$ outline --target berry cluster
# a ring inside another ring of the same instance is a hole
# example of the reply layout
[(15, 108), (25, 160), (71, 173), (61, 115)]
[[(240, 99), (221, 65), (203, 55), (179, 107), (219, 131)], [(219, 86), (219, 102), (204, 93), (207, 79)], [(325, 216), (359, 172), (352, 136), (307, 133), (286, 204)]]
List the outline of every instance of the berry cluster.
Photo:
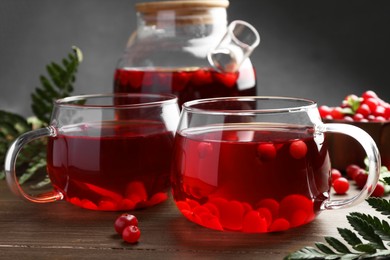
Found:
[(238, 231), (248, 233), (261, 233), (282, 231), (305, 224), (314, 219), (315, 215), (313, 208), (313, 203), (311, 199), (299, 194), (290, 194), (282, 199), (279, 203), (276, 199), (269, 198), (260, 200), (254, 207), (248, 203), (235, 200), (230, 200), (220, 197), (216, 197), (210, 198), (206, 203), (201, 204), (197, 201), (190, 199), (180, 201), (176, 201), (177, 206), (183, 215), (189, 220), (200, 225), (216, 230), (223, 230)]
[[(360, 189), (362, 189), (366, 183), (368, 176), (368, 174), (366, 170), (354, 164), (350, 164), (346, 169), (346, 173), (349, 179), (353, 181), (356, 186)], [(347, 178), (343, 177), (339, 170), (335, 169), (332, 169), (331, 174), (332, 185), (334, 190), (337, 194), (346, 194), (350, 187), (349, 182)], [(383, 197), (385, 194), (385, 185), (383, 181), (379, 181), (376, 187), (371, 196), (376, 197)]]
[(137, 218), (133, 215), (125, 213), (124, 213), (117, 218), (114, 224), (115, 231), (120, 235), (121, 235), (123, 240), (128, 243), (137, 243), (140, 237), (141, 233), (138, 227), (138, 222)]
[(330, 107), (325, 105), (319, 106), (319, 111), (322, 119), (337, 120), (341, 120), (353, 122), (382, 122), (390, 120), (390, 104), (386, 102), (379, 98), (375, 92), (369, 90), (365, 92), (359, 97), (353, 94), (349, 95), (343, 100), (341, 105), (336, 107)]
[(67, 195), (69, 196), (68, 200), (73, 204), (80, 207), (92, 210), (112, 211), (123, 210), (129, 210), (153, 206), (162, 202), (168, 198), (167, 192), (158, 192), (149, 197), (144, 183), (140, 181), (134, 181), (127, 184), (125, 191), (123, 194), (89, 183), (83, 183), (73, 180), (72, 181), (75, 186), (83, 189), (84, 193), (78, 192), (86, 197), (91, 198), (91, 200), (84, 198), (81, 199), (77, 196)]

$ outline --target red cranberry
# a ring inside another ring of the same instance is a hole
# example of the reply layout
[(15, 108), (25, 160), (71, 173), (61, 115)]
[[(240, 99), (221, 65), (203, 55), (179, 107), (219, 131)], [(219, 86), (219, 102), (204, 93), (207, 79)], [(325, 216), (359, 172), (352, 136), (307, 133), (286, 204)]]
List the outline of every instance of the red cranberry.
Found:
[(136, 226), (138, 225), (138, 221), (136, 217), (135, 216), (130, 214), (124, 213), (117, 218), (114, 224), (115, 231), (119, 234), (122, 234), (124, 229), (129, 226), (134, 225), (132, 226)]
[(376, 197), (383, 197), (385, 192), (385, 188), (383, 184), (380, 182), (379, 181), (376, 187), (371, 195), (371, 196)]
[(357, 110), (356, 111), (356, 112), (361, 114), (365, 117), (367, 118), (371, 113), (371, 111), (368, 105), (363, 103), (364, 104), (361, 104)]
[(123, 231), (122, 236), (123, 240), (129, 243), (134, 243), (138, 242), (138, 241), (140, 237), (141, 233), (138, 227), (134, 225), (129, 225), (131, 226), (127, 226)]
[(377, 94), (373, 91), (371, 90), (369, 90), (367, 91), (362, 94), (362, 98), (365, 100), (367, 100), (369, 98), (378, 98)]
[(269, 161), (273, 160), (276, 156), (276, 149), (273, 143), (262, 143), (257, 146), (257, 151), (259, 158), (263, 161)]
[(331, 112), (331, 114), (332, 118), (337, 120), (337, 119), (339, 120), (343, 118), (344, 116), (343, 111), (342, 113), (342, 108), (340, 107), (335, 107)]
[(356, 184), (360, 189), (363, 188), (366, 183), (368, 177), (368, 173), (367, 175), (366, 173), (362, 168), (356, 176), (355, 176), (354, 180)]
[(298, 141), (295, 141), (290, 144), (290, 148), (289, 150), (292, 157), (296, 159), (301, 159), (305, 157), (307, 152), (307, 146), (305, 142), (300, 140), (296, 140)]
[(348, 166), (347, 165), (346, 172), (348, 177), (352, 179), (354, 179), (357, 174), (358, 174), (361, 169), (358, 165), (352, 164)]
[(337, 179), (341, 177), (342, 177), (342, 175), (340, 171), (336, 169), (332, 169), (331, 172), (331, 179), (332, 183)]
[(368, 105), (371, 111), (375, 111), (378, 105), (379, 105), (379, 101), (375, 98), (371, 97), (369, 98), (365, 100), (364, 99), (364, 103)]
[(339, 177), (341, 178), (337, 178), (333, 183), (333, 187), (336, 193), (339, 194), (344, 194), (348, 191), (349, 187), (349, 183), (347, 179), (343, 177)]

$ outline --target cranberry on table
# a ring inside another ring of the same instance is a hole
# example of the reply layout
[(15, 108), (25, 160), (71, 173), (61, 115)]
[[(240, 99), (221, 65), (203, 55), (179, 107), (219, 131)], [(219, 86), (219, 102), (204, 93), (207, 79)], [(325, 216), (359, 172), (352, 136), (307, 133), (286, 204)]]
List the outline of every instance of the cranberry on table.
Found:
[(341, 177), (342, 177), (342, 176), (341, 172), (337, 169), (332, 169), (331, 172), (331, 179), (332, 183), (337, 179)]
[(361, 169), (355, 177), (354, 180), (356, 184), (360, 189), (363, 188), (366, 183), (368, 178), (368, 174), (364, 171), (366, 170)]
[(344, 194), (348, 191), (349, 187), (349, 183), (347, 179), (343, 177), (339, 177), (341, 178), (337, 178), (333, 183), (333, 187), (336, 193), (339, 194)]
[(130, 243), (137, 243), (140, 237), (141, 233), (138, 227), (134, 225), (130, 225), (130, 226), (125, 227), (124, 231), (123, 229), (122, 237), (125, 242)]
[(346, 172), (348, 177), (352, 179), (354, 179), (361, 169), (358, 165), (352, 164), (348, 166), (347, 165)]
[(383, 184), (384, 183), (378, 182), (377, 186), (376, 187), (371, 195), (373, 197), (383, 197), (385, 192), (385, 188)]
[(138, 222), (137, 218), (133, 215), (125, 213), (124, 213), (117, 218), (114, 224), (115, 231), (119, 234), (122, 235), (124, 229), (128, 226), (135, 225), (133, 226), (138, 226)]

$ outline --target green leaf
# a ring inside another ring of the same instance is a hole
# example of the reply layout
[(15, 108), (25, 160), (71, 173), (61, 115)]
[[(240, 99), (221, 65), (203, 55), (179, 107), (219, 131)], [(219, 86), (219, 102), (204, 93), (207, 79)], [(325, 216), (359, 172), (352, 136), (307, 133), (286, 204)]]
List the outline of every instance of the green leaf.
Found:
[(358, 216), (354, 215), (348, 215), (347, 218), (352, 227), (365, 239), (370, 242), (375, 248), (380, 249), (386, 249), (386, 248), (381, 238), (378, 234), (375, 233), (375, 231), (371, 225), (366, 221)]
[(326, 242), (331, 245), (334, 249), (341, 253), (351, 253), (349, 249), (341, 242), (337, 239), (333, 237), (325, 237)]
[(359, 245), (355, 245), (353, 248), (358, 251), (370, 254), (372, 254), (376, 253), (377, 250), (376, 249), (372, 244), (357, 244)]
[(390, 201), (381, 198), (373, 197), (369, 197), (371, 198), (367, 199), (368, 204), (372, 207), (377, 211), (384, 215), (390, 215)]
[(337, 228), (339, 233), (342, 237), (349, 245), (354, 246), (362, 243), (362, 242), (356, 234), (352, 231), (348, 229), (344, 228)]
[(390, 185), (390, 177), (385, 177), (383, 178), (387, 185)]
[(325, 244), (323, 243), (317, 243), (319, 242), (315, 243), (316, 247), (321, 251), (326, 254), (336, 254), (332, 249)]
[(299, 250), (288, 255), (285, 259), (286, 260), (290, 260), (307, 259), (336, 259), (340, 258), (336, 255), (333, 255), (329, 256), (326, 258), (327, 254), (325, 254), (318, 250), (312, 247), (306, 247)]
[(353, 113), (359, 108), (360, 104), (362, 101), (363, 100), (354, 95), (349, 95), (347, 98), (347, 103), (351, 108), (353, 111)]
[(374, 216), (356, 212), (350, 213), (351, 216), (355, 216), (365, 221), (370, 225), (372, 226), (375, 232), (376, 233), (380, 236), (382, 240), (389, 241), (390, 241), (390, 226), (388, 222), (384, 220), (381, 221), (380, 219)]
[(48, 77), (41, 75), (40, 80), (42, 86), (36, 88), (34, 93), (31, 94), (32, 102), (31, 107), (37, 118), (48, 125), (50, 121), (51, 114), (53, 107), (53, 101), (60, 98), (63, 98), (70, 95), (73, 90), (73, 83), (75, 82), (78, 66), (82, 59), (82, 52), (76, 47), (72, 47), (72, 53), (68, 54), (67, 58), (62, 59), (62, 63), (60, 64), (52, 62), (45, 67), (48, 74)]
[[(82, 60), (82, 53), (78, 48), (73, 46), (71, 53), (61, 60), (61, 65), (53, 62), (46, 66), (47, 76), (41, 75), (39, 78), (41, 86), (36, 88), (31, 95), (31, 107), (35, 117), (26, 119), (22, 116), (9, 112), (0, 110), (0, 179), (4, 177), (4, 162), (6, 153), (8, 148), (15, 139), (22, 134), (33, 129), (33, 127), (41, 127), (49, 124), (50, 119), (53, 107), (53, 101), (70, 95), (73, 90), (73, 84), (76, 79), (76, 74), (79, 64)], [(46, 168), (46, 139), (38, 139), (40, 140), (28, 143), (19, 154), (15, 167), (19, 168), (22, 166), (27, 168), (24, 174), (19, 177), (21, 183), (25, 182), (37, 172)]]
[(19, 178), (19, 183), (22, 184), (26, 182), (28, 180), (36, 173), (41, 170), (44, 170), (46, 167), (46, 159), (44, 158), (37, 158), (39, 159), (35, 162), (30, 163), (28, 168), (24, 174)]

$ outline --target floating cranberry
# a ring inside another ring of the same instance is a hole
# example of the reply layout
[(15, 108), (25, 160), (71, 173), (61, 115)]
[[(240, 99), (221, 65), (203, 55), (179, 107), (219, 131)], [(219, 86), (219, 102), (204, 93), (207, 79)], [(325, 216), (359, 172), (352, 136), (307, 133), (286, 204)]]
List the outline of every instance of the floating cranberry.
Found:
[(248, 233), (262, 233), (267, 231), (267, 223), (266, 219), (262, 216), (261, 216), (259, 212), (254, 210), (248, 211), (244, 218), (243, 221), (242, 231)]
[(141, 233), (138, 227), (134, 225), (130, 225), (130, 226), (125, 227), (123, 231), (122, 236), (123, 240), (128, 243), (137, 243), (140, 237)]
[(221, 204), (219, 208), (220, 216), (220, 220), (223, 227), (230, 230), (241, 230), (242, 228), (242, 223), (244, 215), (244, 209), (241, 203), (237, 201), (228, 201), (227, 203)]
[[(312, 219), (314, 216), (314, 211), (313, 207), (314, 207), (312, 200), (302, 195), (298, 194), (291, 194), (285, 197), (284, 197), (280, 203), (280, 207), (279, 216), (284, 218), (290, 222), (293, 218), (296, 223), (301, 222), (305, 222)], [(305, 215), (301, 214), (302, 218), (303, 219), (299, 220), (296, 219), (297, 215), (296, 212), (298, 211), (303, 211), (306, 213)]]
[(278, 218), (272, 223), (269, 229), (270, 232), (276, 232), (288, 230), (290, 228), (290, 224), (289, 221), (283, 218)]
[(122, 234), (125, 227), (133, 225), (136, 226), (138, 226), (138, 219), (133, 215), (126, 213), (121, 214), (116, 220), (114, 224), (115, 231), (119, 234)]
[(209, 212), (210, 213), (204, 212), (199, 215), (199, 216), (201, 220), (201, 225), (211, 229), (223, 231), (223, 228), (220, 222), (219, 218)]
[(276, 156), (276, 149), (273, 143), (262, 143), (257, 146), (257, 153), (260, 160), (265, 162), (273, 160)]
[(91, 201), (87, 199), (82, 199), (81, 202), (81, 207), (92, 210), (97, 210), (98, 208), (96, 204)]
[(337, 194), (344, 194), (348, 191), (349, 187), (349, 183), (347, 179), (343, 177), (339, 177), (341, 178), (337, 178), (332, 184), (334, 189)]
[(214, 76), (216, 80), (220, 82), (228, 88), (231, 88), (235, 86), (238, 77), (238, 73), (215, 73)]
[(293, 158), (297, 159), (301, 159), (305, 157), (307, 152), (307, 147), (306, 143), (300, 140), (296, 140), (298, 141), (293, 141), (290, 145), (290, 153)]
[(276, 218), (277, 217), (279, 213), (279, 207), (280, 209), (279, 201), (278, 203), (275, 199), (269, 198), (265, 198), (267, 199), (262, 199), (262, 200), (258, 202), (256, 206), (259, 208), (266, 208), (271, 212), (272, 216), (272, 218)]
[(188, 82), (190, 81), (191, 77), (192, 74), (185, 71), (181, 72), (177, 72), (173, 73), (172, 82), (172, 90), (175, 91), (179, 92), (184, 90)]
[(116, 203), (110, 200), (106, 199), (101, 199), (103, 200), (99, 201), (98, 206), (99, 209), (105, 211), (113, 211), (117, 210), (117, 206)]

